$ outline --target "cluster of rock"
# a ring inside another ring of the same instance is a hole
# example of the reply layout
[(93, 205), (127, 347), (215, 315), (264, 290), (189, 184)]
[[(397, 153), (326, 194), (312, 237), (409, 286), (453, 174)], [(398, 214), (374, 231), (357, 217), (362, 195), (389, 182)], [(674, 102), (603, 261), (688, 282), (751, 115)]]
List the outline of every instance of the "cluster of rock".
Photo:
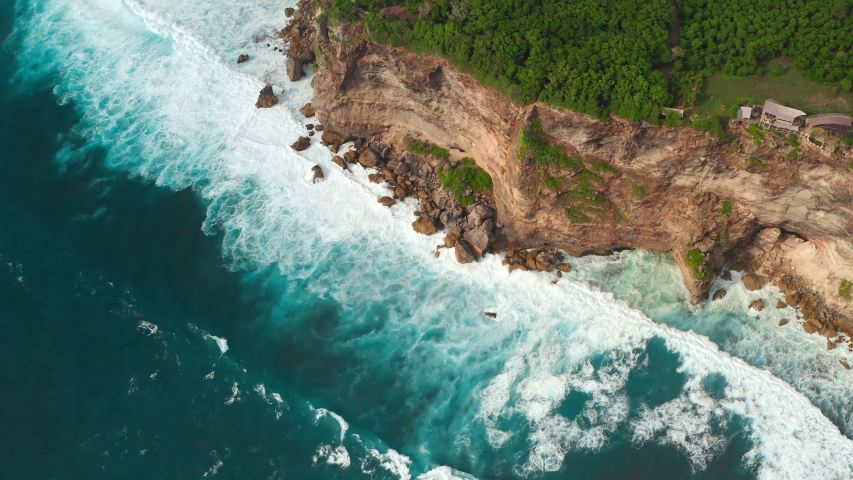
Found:
[(280, 38), (286, 40), (289, 45), (286, 64), (287, 72), (291, 81), (297, 81), (303, 77), (303, 66), (314, 62), (316, 58), (315, 51), (318, 45), (318, 40), (314, 31), (314, 27), (308, 22), (301, 21), (305, 10), (310, 16), (310, 6), (307, 1), (300, 1), (298, 9), (288, 8), (285, 11), (286, 16), (294, 20), (280, 32)]
[(508, 265), (511, 272), (516, 270), (550, 272), (556, 268), (558, 277), (562, 277), (562, 273), (567, 273), (571, 271), (571, 265), (568, 263), (562, 263), (565, 258), (563, 252), (551, 247), (545, 247), (522, 250), (516, 250), (510, 249), (506, 251), (506, 257), (503, 262), (504, 265)]

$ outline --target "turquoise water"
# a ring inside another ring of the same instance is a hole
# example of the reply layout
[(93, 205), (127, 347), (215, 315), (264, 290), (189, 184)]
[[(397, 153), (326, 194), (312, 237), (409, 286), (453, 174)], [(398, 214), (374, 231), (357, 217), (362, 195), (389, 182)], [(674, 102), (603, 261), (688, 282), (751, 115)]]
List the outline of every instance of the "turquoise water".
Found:
[[(6, 478), (370, 478), (374, 479), (647, 478), (850, 478), (853, 474), (851, 375), (837, 361), (850, 353), (824, 350), (824, 342), (791, 324), (777, 328), (779, 318), (795, 318), (791, 310), (749, 312), (744, 305), (761, 295), (772, 305), (780, 295), (771, 287), (748, 293), (736, 282), (723, 282), (730, 295), (713, 305), (687, 306), (677, 269), (667, 257), (639, 251), (573, 260), (575, 271), (553, 286), (549, 274), (508, 273), (495, 256), (468, 267), (431, 254), (436, 240), (416, 235), (409, 225), (415, 205), (377, 206), (382, 187), (367, 182), (367, 172), (340, 173), (319, 144), (298, 155), (286, 147), (304, 131), (297, 109), (312, 98), (308, 81), (291, 84), (281, 70), (283, 57), (266, 48), (292, 2), (265, 0), (206, 3), (198, 0), (45, 0), (2, 4), (3, 52), (0, 142), (0, 287), (2, 394), (0, 456)], [(252, 105), (265, 81), (273, 84), (282, 101), (276, 108), (259, 111)], [(327, 167), (327, 181), (312, 185), (310, 169), (315, 163)], [(233, 60), (244, 51), (253, 59), (238, 67)], [(495, 321), (481, 314), (487, 308), (499, 313)]]

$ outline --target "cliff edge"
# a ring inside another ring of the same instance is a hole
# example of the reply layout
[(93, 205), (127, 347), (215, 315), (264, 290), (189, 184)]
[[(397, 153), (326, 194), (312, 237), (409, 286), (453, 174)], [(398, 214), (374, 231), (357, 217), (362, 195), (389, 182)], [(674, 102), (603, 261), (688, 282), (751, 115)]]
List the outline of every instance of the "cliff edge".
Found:
[[(853, 331), (853, 302), (844, 282), (853, 278), (853, 170), (847, 166), (852, 159), (834, 158), (804, 147), (798, 158), (789, 158), (783, 145), (769, 137), (760, 147), (747, 132), (730, 126), (728, 142), (689, 127), (668, 128), (614, 118), (609, 123), (539, 103), (522, 107), (439, 58), (368, 42), (360, 22), (328, 22), (313, 2), (303, 0), (293, 22), (282, 33), (291, 43), (291, 57), (315, 60), (313, 108), (328, 130), (391, 145), (402, 152), (413, 138), (448, 148), (452, 159), (470, 157), (493, 178), (498, 234), (504, 247), (515, 249), (546, 245), (562, 248), (574, 254), (603, 253), (624, 247), (671, 253), (681, 270), (694, 304), (707, 299), (709, 286), (723, 269), (749, 270), (757, 281), (775, 283), (804, 315), (805, 327), (844, 342)], [(533, 154), (523, 138), (536, 135), (541, 144), (562, 149), (575, 164), (547, 163)]]

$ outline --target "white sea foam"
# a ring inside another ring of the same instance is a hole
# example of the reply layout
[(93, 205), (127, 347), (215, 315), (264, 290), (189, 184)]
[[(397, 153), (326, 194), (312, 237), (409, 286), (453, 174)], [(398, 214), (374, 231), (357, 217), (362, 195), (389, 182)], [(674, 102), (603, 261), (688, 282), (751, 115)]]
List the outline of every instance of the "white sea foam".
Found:
[(418, 480), (477, 480), (476, 477), (470, 475), (463, 472), (458, 471), (446, 466), (441, 466), (427, 472), (418, 476)]
[[(84, 116), (78, 131), (96, 143), (109, 146), (109, 163), (172, 188), (194, 187), (209, 204), (205, 232), (224, 232), (224, 253), (233, 268), (275, 265), (292, 279), (310, 279), (311, 293), (337, 300), (353, 323), (340, 328), (358, 328), (375, 317), (372, 305), (388, 306), (382, 327), (372, 329), (370, 353), (382, 359), (399, 350), (407, 353), (399, 375), (411, 381), (453, 378), (428, 407), (438, 411), (459, 396), (457, 422), (444, 427), (460, 432), (454, 441), (459, 452), (472, 452), (474, 425), (484, 424), (482, 441), (504, 449), (513, 435), (526, 435), (528, 450), (514, 472), (522, 477), (561, 469), (567, 453), (604, 450), (620, 428), (629, 430), (634, 443), (656, 442), (677, 447), (699, 471), (726, 446), (718, 428), (736, 414), (748, 419), (753, 448), (747, 455), (763, 479), (851, 478), (853, 445), (816, 405), (845, 427), (853, 430), (849, 405), (851, 374), (839, 369), (838, 360), (848, 352), (824, 352), (818, 340), (791, 326), (783, 329), (767, 326), (779, 312), (746, 313), (743, 302), (755, 295), (776, 295), (769, 288), (757, 293), (742, 292), (733, 282), (725, 301), (685, 312), (674, 328), (656, 324), (637, 310), (581, 280), (604, 283), (628, 271), (638, 272), (622, 296), (658, 318), (677, 311), (683, 303), (677, 286), (667, 290), (643, 284), (640, 274), (661, 284), (679, 285), (678, 271), (641, 255), (580, 259), (575, 272), (552, 286), (553, 275), (531, 272), (508, 273), (495, 255), (471, 265), (460, 265), (447, 253), (434, 260), (431, 253), (438, 240), (414, 234), (410, 226), (414, 207), (409, 201), (387, 209), (375, 203), (386, 187), (369, 183), (365, 169), (342, 172), (330, 162), (331, 155), (317, 144), (298, 154), (286, 147), (305, 131), (297, 109), (312, 98), (308, 81), (290, 83), (281, 68), (283, 57), (264, 46), (277, 41), (272, 27), (284, 25), (281, 3), (259, 0), (235, 10), (188, 0), (81, 0), (73, 2), (43, 1), (39, 21), (21, 27), (19, 35), (27, 35), (21, 76), (51, 69), (61, 74), (57, 95), (78, 105)], [(678, 354), (687, 382), (677, 398), (632, 417), (625, 387), (630, 373), (644, 367), (642, 351), (653, 337), (665, 339), (667, 349)], [(369, 449), (358, 459), (365, 474), (380, 468), (409, 480), (411, 459), (392, 450)], [(717, 322), (727, 354), (705, 336), (687, 331), (698, 317)], [(558, 408), (573, 390), (590, 396), (580, 413), (570, 421)], [(253, 108), (259, 89), (270, 82), (283, 102), (271, 110)], [(720, 373), (728, 383), (721, 398), (711, 398), (701, 387), (702, 379)], [(346, 448), (322, 445), (317, 452), (331, 464), (350, 465)], [(508, 431), (500, 422), (515, 415), (525, 420), (530, 432)], [(419, 421), (419, 445), (430, 443), (430, 410)], [(315, 163), (326, 170), (326, 181), (314, 185), (305, 179)], [(205, 334), (216, 342), (222, 355), (229, 349), (225, 339)], [(245, 50), (253, 59), (238, 67), (233, 60)], [(419, 339), (434, 328), (444, 333), (430, 342)], [(436, 475), (460, 476), (444, 467), (426, 473)], [(495, 320), (482, 318), (486, 309), (500, 313)], [(76, 153), (69, 148), (61, 160), (73, 162)], [(227, 404), (240, 398), (236, 382)], [(343, 443), (348, 425), (338, 416)], [(713, 317), (719, 309), (729, 316)], [(596, 367), (591, 358), (604, 358)]]
[(315, 410), (315, 424), (322, 418), (328, 415), (336, 420), (340, 427), (340, 440), (342, 444), (344, 440), (346, 433), (349, 428), (348, 424), (342, 417), (335, 413), (323, 408), (319, 408)]

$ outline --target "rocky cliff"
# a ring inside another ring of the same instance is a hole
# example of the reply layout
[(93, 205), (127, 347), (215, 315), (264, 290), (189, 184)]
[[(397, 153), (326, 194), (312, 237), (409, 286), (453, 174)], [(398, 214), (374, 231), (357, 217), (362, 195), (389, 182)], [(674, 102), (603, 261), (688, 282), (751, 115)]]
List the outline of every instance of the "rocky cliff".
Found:
[[(667, 128), (615, 119), (607, 122), (540, 104), (520, 106), (439, 58), (416, 54), (368, 42), (359, 22), (328, 23), (310, 1), (303, 1), (293, 23), (282, 34), (290, 38), (294, 57), (316, 56), (313, 106), (327, 129), (404, 149), (411, 139), (424, 140), (448, 149), (452, 159), (471, 157), (493, 177), (498, 235), (509, 249), (552, 245), (576, 254), (601, 253), (620, 248), (638, 248), (671, 253), (680, 267), (694, 302), (704, 301), (715, 276), (725, 268), (750, 269), (760, 278), (779, 285), (823, 334), (853, 333), (853, 302), (838, 293), (844, 279), (853, 279), (853, 170), (847, 167), (851, 159), (832, 158), (804, 145), (799, 158), (790, 158), (783, 139), (768, 138), (760, 147), (740, 127), (728, 127), (734, 141), (723, 141), (691, 128)], [(581, 220), (567, 216), (567, 208), (579, 171), (539, 164), (533, 156), (521, 154), (520, 133), (537, 119), (547, 140), (597, 171), (591, 189), (606, 207)]]

